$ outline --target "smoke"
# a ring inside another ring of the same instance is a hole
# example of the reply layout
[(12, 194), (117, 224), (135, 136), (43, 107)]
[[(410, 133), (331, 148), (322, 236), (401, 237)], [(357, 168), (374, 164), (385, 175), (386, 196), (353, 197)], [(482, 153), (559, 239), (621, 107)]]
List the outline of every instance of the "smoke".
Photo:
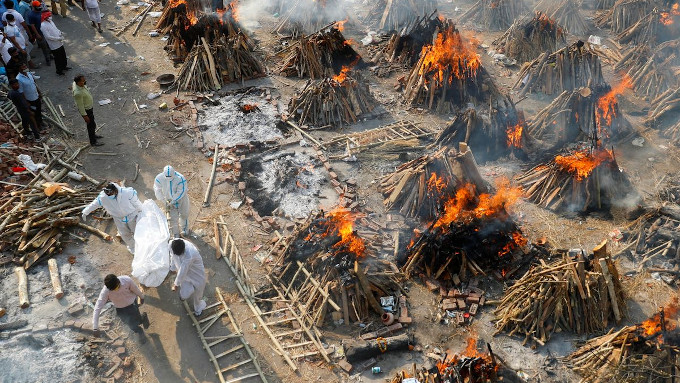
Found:
[[(282, 21), (285, 17), (291, 23), (300, 23), (304, 24), (313, 21), (318, 21), (322, 23), (329, 24), (335, 21), (341, 21), (348, 17), (344, 6), (351, 0), (240, 0), (238, 7), (238, 17), (243, 26), (247, 28), (253, 28), (259, 25), (259, 21), (264, 17), (278, 14), (278, 18)], [(315, 31), (305, 31), (310, 33)]]

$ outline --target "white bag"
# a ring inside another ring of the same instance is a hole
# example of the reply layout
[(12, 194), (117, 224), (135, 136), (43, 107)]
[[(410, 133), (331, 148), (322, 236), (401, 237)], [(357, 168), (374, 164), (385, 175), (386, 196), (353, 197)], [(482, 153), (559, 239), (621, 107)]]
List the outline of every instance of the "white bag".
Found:
[(166, 215), (156, 204), (153, 200), (149, 199), (142, 203), (142, 211), (138, 219), (134, 235), (135, 243), (135, 252), (132, 264), (132, 275), (142, 284), (149, 287), (157, 287), (163, 282), (169, 271), (170, 266), (169, 247), (168, 241), (170, 237)]

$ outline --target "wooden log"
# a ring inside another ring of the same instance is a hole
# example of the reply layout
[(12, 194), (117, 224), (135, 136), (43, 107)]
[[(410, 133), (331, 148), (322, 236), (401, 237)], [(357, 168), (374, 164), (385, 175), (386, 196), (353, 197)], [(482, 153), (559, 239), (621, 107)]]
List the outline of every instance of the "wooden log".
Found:
[(345, 353), (347, 361), (351, 363), (355, 363), (364, 360), (375, 357), (387, 352), (392, 352), (407, 351), (412, 342), (407, 334), (401, 334), (401, 335), (379, 339), (366, 341), (356, 340), (350, 340), (345, 346)]
[(218, 157), (219, 145), (215, 143), (215, 148), (214, 152), (212, 168), (210, 179), (208, 184), (203, 202), (203, 207), (207, 207), (210, 206), (210, 198), (215, 178), (216, 170), (218, 161)]
[(611, 275), (609, 271), (608, 264), (605, 258), (599, 258), (598, 262), (601, 268), (602, 268), (602, 272), (606, 282), (612, 307), (617, 324), (619, 324), (621, 320), (621, 314), (619, 309), (617, 297)]
[(23, 267), (16, 267), (14, 270), (18, 280), (17, 284), (19, 297), (19, 303), (21, 308), (24, 309), (28, 308), (30, 305), (29, 297), (28, 294), (27, 277), (26, 273)]
[(56, 260), (52, 258), (48, 260), (48, 268), (50, 273), (50, 277), (53, 289), (54, 295), (56, 299), (61, 299), (64, 294), (61, 283), (60, 279), (58, 266)]
[(372, 292), (370, 285), (366, 276), (358, 262), (359, 261), (355, 261), (354, 272), (359, 282), (359, 284), (365, 295), (369, 304), (373, 309), (377, 313), (381, 315), (384, 314), (384, 310), (375, 298)]

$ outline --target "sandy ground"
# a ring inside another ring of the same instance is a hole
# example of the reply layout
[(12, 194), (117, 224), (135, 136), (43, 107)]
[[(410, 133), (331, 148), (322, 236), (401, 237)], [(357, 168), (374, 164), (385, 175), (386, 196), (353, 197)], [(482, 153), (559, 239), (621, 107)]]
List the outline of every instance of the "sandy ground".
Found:
[[(118, 38), (108, 29), (101, 35), (88, 25), (86, 13), (74, 6), (66, 19), (55, 17), (55, 22), (67, 35), (66, 48), (72, 70), (66, 78), (55, 76), (52, 66), (38, 69), (40, 87), (66, 111), (66, 120), (77, 135), (66, 141), (76, 149), (87, 142), (84, 123), (74, 108), (69, 88), (72, 74), (85, 73), (95, 100), (111, 99), (112, 103), (94, 108), (105, 146), (89, 150), (78, 157), (86, 172), (98, 179), (120, 180), (137, 189), (143, 199), (153, 197), (151, 187), (154, 177), (168, 162), (187, 177), (190, 184), (192, 240), (202, 252), (209, 280), (205, 296), (212, 302), (216, 286), (235, 297), (231, 306), (271, 383), (294, 380), (307, 382), (356, 381), (377, 382), (404, 366), (423, 361), (422, 353), (386, 354), (378, 362), (385, 373), (376, 376), (366, 372), (350, 377), (319, 363), (301, 362), (299, 373), (294, 375), (272, 348), (243, 301), (239, 300), (226, 264), (214, 258), (211, 219), (223, 213), (258, 286), (264, 284), (263, 270), (254, 259), (256, 245), (266, 245), (272, 236), (257, 229), (253, 221), (228, 205), (241, 199), (233, 185), (224, 182), (214, 187), (211, 207), (200, 208), (210, 172), (209, 153), (198, 152), (190, 138), (169, 122), (171, 113), (157, 110), (162, 101), (172, 105), (172, 93), (147, 101), (146, 94), (159, 91), (154, 79), (162, 73), (177, 73), (162, 48), (163, 42), (147, 35), (153, 19), (147, 20), (136, 38), (128, 31)], [(0, 323), (21, 319), (29, 320), (29, 328), (0, 341), (0, 350), (20, 350), (13, 355), (0, 355), (1, 381), (103, 381), (108, 364), (89, 363), (83, 355), (84, 340), (74, 330), (45, 327), (71, 319), (89, 320), (92, 310), (85, 303), (95, 301), (104, 275), (109, 273), (128, 274), (132, 257), (121, 243), (106, 243), (92, 236), (84, 245), (75, 240), (58, 258), (67, 295), (58, 302), (51, 297), (46, 265), (36, 266), (29, 274), (32, 307), (23, 311), (17, 308), (12, 269), (2, 271), (0, 303), (8, 308), (8, 314)], [(151, 319), (147, 344), (140, 345), (120, 327), (111, 310), (105, 314), (113, 332), (121, 334), (135, 367), (127, 370), (123, 381), (150, 382), (216, 382), (214, 371), (176, 294), (170, 291), (170, 276), (162, 286), (147, 290), (145, 310)], [(499, 356), (528, 380), (558, 382), (575, 380), (557, 359), (572, 350), (582, 338), (564, 334), (551, 340), (547, 346), (533, 350), (521, 346), (518, 340), (502, 336), (493, 337), (492, 309), (487, 307), (469, 329), (435, 324), (436, 298), (417, 284), (410, 284), (413, 325), (408, 329), (422, 348), (462, 350), (469, 335), (490, 343)], [(566, 219), (522, 201), (515, 210), (530, 240), (545, 237), (560, 248), (582, 247), (590, 250), (612, 230), (626, 223), (623, 219), (606, 220), (594, 217)], [(647, 140), (642, 149), (623, 142), (617, 149), (617, 159), (650, 203), (653, 187), (664, 174), (676, 172), (677, 151), (652, 131), (645, 131), (636, 118), (630, 119)], [(386, 217), (374, 180), (401, 162), (398, 158), (366, 153), (355, 163), (339, 163), (335, 166), (340, 179), (357, 178), (362, 204), (376, 212), (377, 220)], [(346, 131), (359, 131), (404, 118), (442, 126), (449, 116), (435, 116), (416, 110), (405, 110), (392, 86), (399, 73), (395, 73), (387, 80), (367, 75), (371, 90), (384, 104), (388, 114), (380, 120), (365, 121), (350, 127)], [(634, 323), (646, 317), (667, 298), (670, 288), (644, 274), (623, 280), (632, 293), (627, 323)], [(285, 104), (300, 81), (271, 77), (246, 84), (267, 87)], [(104, 28), (124, 23), (137, 12), (129, 6), (103, 2)], [(515, 174), (525, 166), (514, 159), (486, 164), (481, 170), (486, 178)], [(359, 336), (360, 327), (347, 325), (325, 327), (326, 343), (338, 345), (342, 338)], [(513, 83), (512, 71), (495, 65), (484, 55), (484, 64), (503, 88)], [(551, 100), (534, 94), (519, 105), (530, 116)], [(264, 28), (254, 31), (263, 52), (276, 43), (274, 37)], [(503, 287), (491, 279), (480, 282), (491, 298), (501, 296)], [(73, 319), (66, 311), (72, 304), (85, 304), (84, 312)], [(453, 7), (467, 4), (441, 2), (443, 13), (454, 16)], [(346, 33), (357, 42), (364, 34), (356, 27)], [(339, 132), (314, 132), (316, 138), (326, 140)], [(51, 348), (51, 358), (41, 358), (34, 350)], [(187, 118), (188, 108), (171, 114), (177, 119)], [(480, 34), (476, 37), (483, 43), (492, 41), (494, 35)], [(261, 20), (264, 27), (276, 21), (271, 15)], [(422, 154), (416, 147), (408, 155), (410, 160)], [(641, 103), (629, 93), (625, 96), (632, 103)], [(77, 258), (72, 266), (66, 260), (70, 254)], [(141, 170), (133, 183), (136, 163)], [(113, 225), (108, 225), (108, 233), (116, 234)], [(115, 157), (91, 153), (116, 153)], [(114, 348), (105, 342), (99, 349)], [(136, 104), (149, 106), (137, 111)], [(109, 359), (110, 351), (100, 352)], [(52, 129), (52, 136), (62, 136)]]

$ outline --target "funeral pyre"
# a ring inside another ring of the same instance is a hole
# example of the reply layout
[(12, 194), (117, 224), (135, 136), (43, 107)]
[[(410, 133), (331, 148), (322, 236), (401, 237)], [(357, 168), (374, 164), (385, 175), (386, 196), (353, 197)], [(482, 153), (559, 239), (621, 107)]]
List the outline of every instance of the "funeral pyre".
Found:
[(422, 0), (418, 1), (406, 0), (379, 0), (374, 3), (363, 22), (371, 28), (374, 28), (379, 30), (401, 32), (403, 28), (408, 28), (416, 22), (418, 18), (432, 14), (437, 10), (437, 0)]
[(272, 33), (281, 34), (285, 34), (293, 37), (297, 37), (317, 31), (328, 26), (336, 21), (349, 19), (348, 14), (344, 9), (342, 0), (296, 0), (279, 20)]
[(616, 37), (620, 44), (624, 44), (633, 43), (639, 45), (646, 44), (652, 46), (669, 40), (676, 39), (680, 33), (680, 27), (678, 21), (680, 21), (680, 13), (679, 4), (675, 3), (671, 7), (666, 9), (655, 7), (650, 10), (646, 15), (633, 24), (621, 31)]
[(557, 47), (566, 44), (566, 32), (552, 19), (545, 14), (540, 12), (536, 12), (532, 18), (526, 17), (515, 21), (505, 33), (492, 44), (496, 52), (503, 54), (516, 60), (521, 63), (534, 60), (542, 53), (548, 51), (555, 51)]
[(680, 40), (676, 39), (659, 44), (653, 48), (646, 44), (636, 45), (629, 50), (613, 68), (618, 72), (625, 72), (627, 76), (631, 79), (632, 86), (638, 96), (642, 96), (651, 101), (670, 89), (676, 89), (680, 83), (678, 79), (680, 64)]
[(661, 307), (656, 314), (639, 324), (624, 327), (617, 331), (611, 330), (606, 334), (589, 340), (581, 347), (566, 358), (571, 365), (573, 370), (583, 378), (582, 382), (591, 383), (604, 381), (627, 382), (639, 383), (648, 382), (658, 383), (672, 381), (680, 369), (678, 345), (680, 340), (677, 325), (679, 306), (679, 300), (676, 295), (665, 307)]
[(648, 0), (618, 0), (608, 11), (604, 12), (597, 16), (595, 21), (597, 26), (600, 28), (609, 27), (613, 33), (618, 34), (622, 32), (634, 24), (647, 15), (654, 5), (652, 1)]
[(482, 66), (479, 55), (475, 52), (476, 42), (463, 38), (451, 20), (447, 20), (437, 32), (433, 43), (423, 47), (418, 61), (404, 82), (404, 97), (408, 104), (432, 109), (439, 113), (450, 113), (465, 103), (473, 100), (485, 104), (499, 94), (498, 89)]
[(557, 260), (547, 263), (541, 260), (540, 264), (533, 267), (510, 287), (505, 292), (495, 312), (497, 333), (506, 332), (510, 336), (517, 334), (524, 337), (523, 344), (544, 345), (554, 332), (566, 331), (582, 334), (596, 333), (605, 329), (612, 321), (618, 323), (625, 314), (625, 304), (623, 291), (616, 268), (607, 253), (605, 241), (594, 249), (593, 254), (586, 256), (580, 248), (557, 254)]
[(459, 19), (465, 23), (472, 23), (476, 26), (480, 26), (491, 31), (498, 31), (506, 29), (514, 23), (517, 18), (526, 13), (527, 7), (522, 0), (479, 0), (469, 8)]
[(571, 0), (563, 0), (557, 3), (550, 0), (543, 0), (536, 5), (535, 10), (546, 13), (550, 18), (554, 20), (569, 33), (578, 36), (582, 36), (586, 34), (589, 28), (584, 18), (580, 13), (580, 6), (577, 1)]
[(606, 83), (602, 74), (601, 64), (598, 56), (590, 50), (589, 44), (582, 41), (578, 41), (553, 53), (544, 52), (533, 61), (523, 65), (518, 75), (518, 79), (514, 86), (515, 89), (521, 89), (520, 96), (524, 96), (528, 91), (538, 91), (550, 95), (561, 92), (587, 86), (595, 87), (605, 85)]
[(652, 106), (645, 121), (648, 126), (654, 127), (660, 129), (666, 137), (670, 138), (672, 142), (677, 145), (680, 140), (680, 120), (676, 119), (677, 114), (680, 109), (680, 86), (676, 86), (676, 88), (672, 88), (661, 94), (652, 101)]

